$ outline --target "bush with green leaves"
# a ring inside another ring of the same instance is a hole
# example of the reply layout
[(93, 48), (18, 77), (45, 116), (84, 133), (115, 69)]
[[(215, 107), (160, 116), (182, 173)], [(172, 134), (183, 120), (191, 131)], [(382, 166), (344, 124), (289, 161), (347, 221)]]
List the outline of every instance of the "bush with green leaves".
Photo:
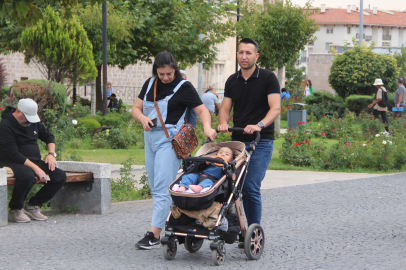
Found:
[(346, 98), (345, 103), (346, 107), (352, 112), (353, 112), (357, 115), (358, 115), (363, 111), (369, 110), (368, 109), (368, 105), (372, 103), (374, 99), (374, 97), (373, 96), (365, 95), (351, 95)]
[(136, 145), (137, 139), (136, 141), (136, 136), (132, 130), (131, 128), (114, 128), (110, 130), (106, 130), (107, 138), (107, 140), (109, 144), (112, 149), (127, 149), (132, 146)]
[(83, 126), (87, 131), (91, 133), (97, 128), (101, 126), (101, 124), (93, 117), (86, 117), (82, 118), (79, 118), (77, 119), (78, 123), (79, 126)]
[(4, 86), (2, 87), (0, 87), (0, 100), (4, 100), (3, 99), (8, 97), (9, 95), (10, 87)]
[(371, 95), (375, 89), (373, 85), (374, 81), (378, 78), (382, 79), (387, 90), (392, 91), (396, 90), (396, 76), (398, 75), (399, 69), (393, 56), (384, 54), (378, 54), (372, 51), (374, 44), (367, 46), (365, 42), (361, 46), (353, 39), (353, 48), (341, 53), (335, 54), (329, 77), (329, 83), (339, 96), (344, 98), (354, 94), (359, 95)]
[(307, 104), (305, 108), (308, 114), (315, 116), (319, 120), (326, 115), (331, 115), (337, 117), (342, 117), (348, 110), (345, 105), (344, 101), (341, 97), (332, 95), (331, 93), (325, 92), (314, 92), (313, 94), (304, 98), (304, 103)]
[(108, 113), (101, 118), (100, 123), (103, 126), (114, 126), (115, 128), (119, 128), (126, 125), (127, 121), (123, 120), (127, 117), (124, 116), (124, 118), (121, 114), (117, 113)]
[(373, 138), (376, 134), (381, 132), (384, 131), (385, 124), (383, 123), (382, 122), (381, 118), (375, 119), (373, 115), (370, 113), (362, 113), (356, 118), (356, 122), (360, 124), (361, 126), (361, 133), (364, 138), (368, 139)]

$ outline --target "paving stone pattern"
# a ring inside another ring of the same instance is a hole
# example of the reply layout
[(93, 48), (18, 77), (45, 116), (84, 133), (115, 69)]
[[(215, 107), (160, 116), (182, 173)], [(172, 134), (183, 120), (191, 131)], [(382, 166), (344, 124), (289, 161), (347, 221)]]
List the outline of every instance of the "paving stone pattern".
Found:
[[(264, 203), (263, 213), (263, 224), (266, 235), (266, 247), (262, 258), (257, 261), (248, 261), (243, 251), (238, 249), (236, 244), (227, 246), (227, 256), (223, 266), (217, 269), (307, 269), (406, 269), (406, 198), (406, 173), (382, 177), (262, 190)], [(174, 261), (168, 261), (163, 258), (161, 249), (146, 251), (135, 249), (134, 243), (140, 239), (149, 227), (152, 205), (151, 201), (127, 204), (115, 204), (110, 215), (52, 214), (47, 222), (33, 222), (26, 224), (9, 223), (7, 227), (0, 227), (0, 269), (191, 269), (216, 269), (212, 264), (209, 241), (205, 241), (201, 250), (194, 254), (189, 254), (183, 246), (178, 246), (178, 253)]]

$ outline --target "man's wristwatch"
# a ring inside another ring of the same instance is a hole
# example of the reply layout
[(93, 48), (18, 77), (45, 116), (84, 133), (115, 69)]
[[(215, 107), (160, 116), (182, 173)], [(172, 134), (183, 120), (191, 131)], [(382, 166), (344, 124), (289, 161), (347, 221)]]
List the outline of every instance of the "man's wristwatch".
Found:
[(56, 159), (57, 155), (57, 154), (53, 152), (49, 152), (48, 155), (53, 155)]
[(263, 129), (265, 126), (263, 122), (262, 124), (261, 120), (260, 123), (259, 121), (257, 125), (262, 128), (260, 129)]

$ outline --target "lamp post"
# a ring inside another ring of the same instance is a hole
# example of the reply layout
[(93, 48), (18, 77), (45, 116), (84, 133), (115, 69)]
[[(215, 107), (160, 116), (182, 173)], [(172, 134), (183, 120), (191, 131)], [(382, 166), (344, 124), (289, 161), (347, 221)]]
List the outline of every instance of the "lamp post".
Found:
[(360, 47), (362, 45), (363, 37), (363, 0), (360, 0), (360, 15), (359, 32), (359, 43)]
[(107, 114), (107, 1), (104, 1), (102, 5), (102, 50), (103, 68), (102, 66), (103, 74), (103, 115)]

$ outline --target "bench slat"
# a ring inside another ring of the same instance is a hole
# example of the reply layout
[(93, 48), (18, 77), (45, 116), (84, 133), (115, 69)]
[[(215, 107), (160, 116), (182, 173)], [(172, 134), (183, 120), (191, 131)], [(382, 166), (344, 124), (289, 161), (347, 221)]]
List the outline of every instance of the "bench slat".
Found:
[[(93, 179), (93, 173), (89, 172), (65, 172), (67, 176), (67, 183), (70, 182), (75, 182), (92, 181)], [(7, 178), (7, 186), (14, 186), (16, 181), (16, 178)], [(36, 184), (41, 184), (37, 178), (37, 180)]]

